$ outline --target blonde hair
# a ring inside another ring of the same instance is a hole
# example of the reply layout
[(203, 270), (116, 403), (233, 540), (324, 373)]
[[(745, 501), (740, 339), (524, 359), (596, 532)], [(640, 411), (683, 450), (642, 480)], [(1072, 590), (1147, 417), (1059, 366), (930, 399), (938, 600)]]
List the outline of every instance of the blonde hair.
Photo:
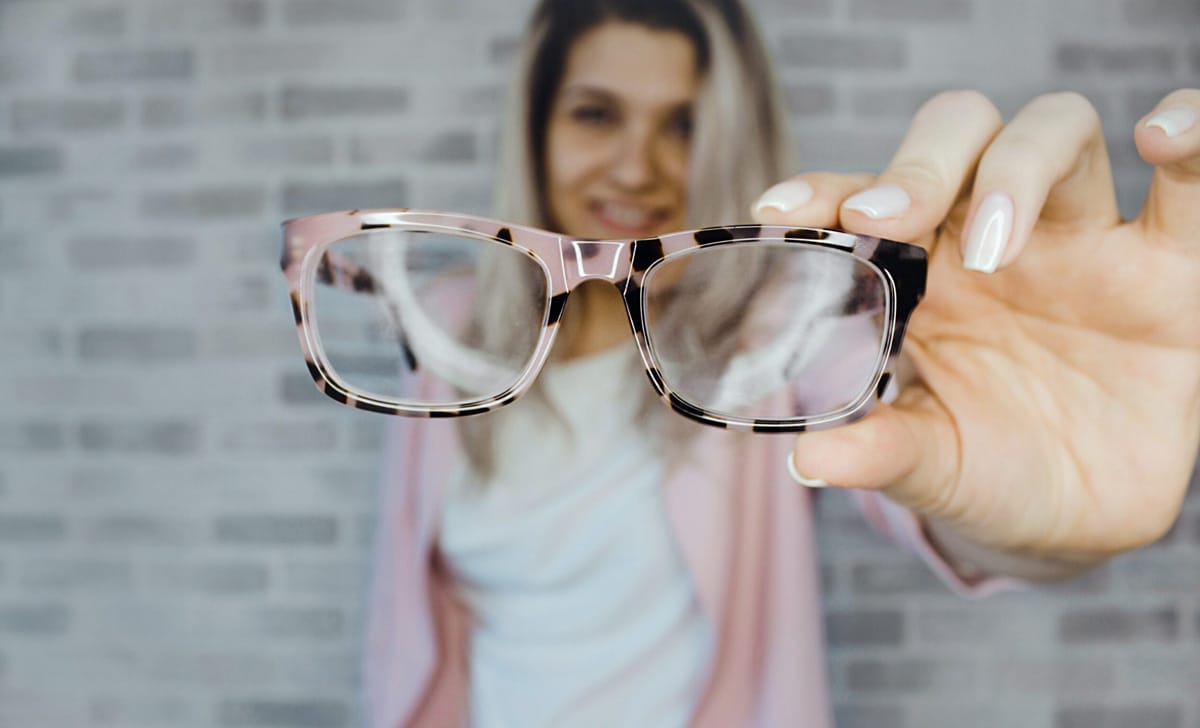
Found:
[[(551, 226), (543, 194), (543, 127), (562, 71), (548, 68), (547, 47), (557, 46), (556, 66), (561, 69), (570, 45), (585, 32), (606, 22), (618, 21), (683, 32), (697, 47), (697, 58), (703, 74), (692, 114), (693, 124), (688, 171), (688, 221), (692, 228), (746, 222), (750, 205), (765, 189), (793, 170), (784, 106), (764, 44), (750, 15), (740, 0), (542, 0), (534, 11), (521, 44), (500, 130), (495, 213), (501, 219), (541, 227)], [(466, 418), (459, 423), (469, 462), (477, 473), (488, 474), (492, 465), (493, 418)], [(714, 287), (709, 300), (727, 301), (745, 294), (748, 280), (744, 277)], [(680, 417), (668, 440), (677, 443), (687, 430)], [(658, 406), (648, 385), (643, 412)], [(555, 349), (563, 351), (571, 329), (562, 329)], [(536, 384), (526, 396), (547, 403)], [(689, 303), (707, 311), (703, 301)]]

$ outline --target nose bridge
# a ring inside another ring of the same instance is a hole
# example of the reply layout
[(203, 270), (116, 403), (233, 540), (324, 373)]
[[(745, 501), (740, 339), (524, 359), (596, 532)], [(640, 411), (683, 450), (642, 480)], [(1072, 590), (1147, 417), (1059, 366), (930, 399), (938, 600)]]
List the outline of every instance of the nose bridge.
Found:
[(631, 243), (627, 241), (601, 241), (560, 238), (560, 251), (568, 289), (573, 288), (582, 281), (595, 278), (607, 280), (615, 283), (626, 278), (629, 272), (630, 260), (628, 250)]
[(622, 178), (632, 178), (635, 182), (650, 175), (650, 171), (654, 165), (653, 154), (652, 133), (648, 126), (644, 124), (631, 124), (626, 128), (625, 133), (617, 146), (616, 157), (613, 161), (612, 166), (615, 175)]

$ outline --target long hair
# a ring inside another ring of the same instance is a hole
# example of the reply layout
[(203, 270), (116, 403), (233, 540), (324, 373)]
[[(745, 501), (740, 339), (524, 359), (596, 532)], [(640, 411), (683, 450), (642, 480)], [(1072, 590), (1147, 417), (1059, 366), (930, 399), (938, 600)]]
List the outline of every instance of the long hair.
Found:
[[(749, 13), (740, 0), (541, 0), (532, 14), (522, 40), (500, 130), (495, 212), (502, 219), (542, 227), (551, 226), (545, 195), (545, 140), (549, 116), (571, 48), (583, 35), (606, 22), (618, 21), (681, 33), (692, 42), (701, 79), (692, 114), (694, 130), (690, 141), (687, 188), (687, 218), (691, 228), (743, 222), (756, 196), (793, 170), (784, 108), (764, 44)], [(494, 417), (466, 418), (459, 423), (470, 465), (479, 474), (491, 472)], [(713, 302), (741, 298), (747, 288), (747, 279), (722, 281), (709, 295)], [(693, 320), (704, 318), (705, 302), (691, 301)], [(643, 413), (659, 406), (648, 385)], [(556, 349), (563, 350), (572, 331), (561, 329)], [(547, 404), (536, 383), (526, 396)], [(680, 423), (670, 440), (678, 440), (687, 429)]]

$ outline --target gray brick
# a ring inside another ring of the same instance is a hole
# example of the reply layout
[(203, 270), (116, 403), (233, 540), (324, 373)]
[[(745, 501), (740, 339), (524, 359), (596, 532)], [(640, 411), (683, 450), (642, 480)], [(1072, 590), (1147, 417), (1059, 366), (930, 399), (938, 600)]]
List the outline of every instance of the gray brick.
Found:
[(432, 163), (457, 163), (472, 162), (478, 159), (478, 153), (475, 135), (471, 132), (459, 131), (450, 131), (437, 134), (420, 150), (418, 160)]
[(504, 37), (492, 39), (489, 45), (487, 57), (493, 64), (500, 65), (513, 65), (520, 43), (517, 37), (511, 36)]
[(1139, 728), (1181, 728), (1183, 724), (1183, 710), (1181, 705), (1149, 704), (1136, 705), (1112, 706), (1073, 706), (1060, 708), (1055, 715), (1055, 728), (1128, 728), (1132, 726)]
[(905, 728), (910, 725), (903, 706), (895, 704), (885, 704), (881, 705), (856, 703), (846, 704), (835, 704), (834, 709), (834, 725), (838, 728)]
[(912, 594), (921, 593), (948, 596), (952, 594), (923, 564), (917, 563), (889, 564), (857, 564), (853, 567), (851, 579), (855, 593), (867, 595), (896, 594)]
[(779, 18), (801, 18), (808, 19), (829, 18), (833, 17), (834, 5), (833, 0), (749, 0), (748, 5), (761, 13), (763, 21), (773, 16)]
[(214, 519), (213, 533), (215, 541), (225, 544), (254, 545), (328, 545), (337, 542), (338, 524), (333, 516), (241, 514), (220, 515)]
[(20, 565), (21, 574), (20, 583), (23, 587), (34, 589), (116, 591), (131, 589), (133, 582), (132, 564), (123, 561), (92, 559), (39, 559), (26, 561)]
[(8, 544), (25, 543), (45, 543), (61, 541), (66, 537), (66, 525), (63, 516), (37, 513), (0, 513), (0, 543)]
[(283, 568), (283, 588), (289, 593), (307, 595), (326, 595), (339, 596), (351, 593), (359, 593), (366, 587), (368, 580), (367, 568), (363, 563), (333, 562), (325, 561), (315, 562), (303, 561), (287, 563)]
[(336, 86), (288, 85), (281, 90), (281, 116), (288, 121), (313, 118), (355, 117), (399, 114), (407, 110), (409, 106), (409, 93), (406, 87), (387, 85), (340, 85)]
[(88, 705), (88, 726), (136, 726), (149, 728), (153, 726), (182, 726), (199, 725), (201, 721), (193, 703), (180, 697), (113, 696), (105, 695), (90, 698)]
[(243, 690), (248, 687), (269, 685), (275, 678), (275, 669), (269, 656), (265, 654), (198, 652), (177, 649), (157, 657), (149, 666), (149, 670), (156, 680), (172, 683), (210, 687), (222, 687)]
[(308, 691), (320, 691), (325, 695), (332, 689), (340, 689), (344, 695), (354, 695), (363, 683), (361, 672), (362, 661), (356, 650), (347, 652), (343, 650), (338, 652), (323, 652), (318, 659), (303, 661), (292, 661), (282, 669), (282, 683), (289, 688)]
[(185, 190), (154, 191), (143, 194), (141, 202), (141, 214), (147, 220), (199, 220), (204, 221), (226, 218), (255, 217), (263, 214), (266, 207), (266, 196), (262, 188), (243, 185), (222, 186)]
[(1072, 73), (1086, 72), (1110, 74), (1115, 73), (1144, 73), (1171, 74), (1175, 66), (1175, 52), (1171, 46), (1163, 44), (1146, 44), (1115, 46), (1111, 44), (1097, 44), (1069, 42), (1059, 44), (1054, 51), (1055, 63), (1060, 70)]
[(284, 18), (287, 25), (300, 26), (326, 26), (344, 23), (383, 23), (394, 22), (400, 18), (401, 3), (394, 0), (343, 0), (333, 4), (325, 0), (287, 0), (284, 10)]
[(81, 83), (107, 82), (138, 82), (183, 81), (191, 80), (194, 75), (194, 58), (191, 50), (167, 49), (148, 50), (85, 51), (78, 54), (74, 62), (74, 78)]
[(1193, 0), (1124, 0), (1123, 7), (1125, 21), (1134, 26), (1173, 26), (1183, 29), (1187, 28), (1194, 29), (1200, 26), (1200, 4)]
[(163, 518), (150, 515), (120, 514), (97, 518), (84, 523), (80, 528), (80, 534), (83, 542), (106, 545), (163, 546), (177, 546), (197, 540), (194, 536), (195, 527), (177, 519)]
[[(244, 325), (220, 325), (206, 328), (202, 333), (202, 353), (238, 360), (284, 357), (298, 357), (300, 352), (297, 334), (294, 327), (282, 326), (277, 323), (264, 324), (255, 322)], [(301, 362), (296, 361), (303, 371), (292, 374), (300, 373), (308, 379), (310, 388), (316, 391)]]
[(241, 162), (256, 166), (299, 166), (330, 165), (334, 160), (334, 145), (332, 139), (322, 136), (310, 136), (293, 138), (278, 138), (274, 137), (255, 139), (242, 145), (239, 157)]
[(134, 152), (131, 163), (135, 171), (152, 173), (161, 172), (174, 172), (184, 170), (195, 166), (197, 158), (197, 150), (188, 144), (170, 143), (148, 145), (140, 147)]
[(335, 449), (337, 441), (337, 428), (329, 422), (288, 422), (245, 423), (229, 427), (221, 438), (222, 445), (226, 450), (258, 453), (273, 452), (313, 453), (326, 452)]
[(1093, 609), (1072, 609), (1060, 616), (1058, 634), (1060, 642), (1067, 644), (1137, 642), (1171, 642), (1179, 636), (1179, 614), (1175, 608), (1147, 609), (1123, 609), (1116, 607)]
[(382, 449), (386, 430), (386, 425), (381, 418), (360, 419), (356, 418), (350, 424), (349, 444), (353, 450), (368, 453), (377, 453)]
[(840, 585), (837, 575), (837, 570), (834, 565), (822, 564), (820, 568), (821, 572), (820, 577), (822, 592), (826, 594), (831, 594), (837, 591)]
[(70, 238), (66, 242), (67, 257), (73, 267), (83, 270), (122, 268), (173, 268), (191, 263), (195, 258), (195, 241), (189, 238), (169, 236), (148, 236), (136, 234), (101, 234)]
[(953, 692), (971, 688), (975, 685), (976, 666), (972, 663), (954, 659), (940, 659), (905, 658), (896, 660), (867, 659), (851, 660), (847, 666), (847, 685), (851, 690), (869, 692), (889, 691), (912, 692), (930, 691), (939, 692)]
[(102, 6), (84, 7), (74, 8), (66, 21), (65, 28), (66, 32), (72, 35), (83, 37), (112, 38), (121, 36), (126, 32), (128, 25), (126, 8), (117, 6), (106, 7)]
[(1184, 597), (1200, 593), (1200, 559), (1179, 557), (1169, 553), (1163, 553), (1159, 549), (1138, 553), (1126, 563), (1121, 564), (1123, 581), (1129, 589), (1141, 594), (1150, 593), (1177, 594)]
[(320, 607), (277, 607), (263, 610), (258, 616), (259, 631), (266, 636), (280, 638), (300, 638), (324, 640), (344, 636), (346, 629), (346, 617), (340, 609)]
[(419, 162), (436, 163), (460, 163), (477, 161), (479, 154), (477, 141), (473, 133), (465, 131), (445, 131), (432, 133), (419, 133), (360, 135), (352, 139), (350, 150), (351, 161), (356, 164), (393, 165)]
[(64, 337), (60, 330), (49, 328), (16, 328), (0, 325), (0, 341), (4, 341), (6, 361), (15, 362), (24, 359), (60, 359), (65, 353)]
[(970, 0), (850, 0), (850, 17), (857, 21), (881, 20), (886, 21), (920, 21), (925, 23), (947, 21), (962, 21), (970, 19), (972, 15), (972, 8)]
[(1024, 658), (1009, 658), (995, 668), (995, 679), (989, 682), (995, 689), (1002, 690), (1010, 689), (1027, 693), (1047, 693), (1053, 695), (1084, 693), (1107, 694), (1117, 688), (1116, 672), (1109, 660), (1091, 656), (1081, 657)]
[(118, 362), (142, 365), (176, 361), (194, 358), (196, 351), (195, 332), (169, 327), (118, 326), (95, 326), (82, 328), (78, 337), (78, 352), (83, 361), (98, 362)]
[(0, 451), (35, 453), (53, 452), (61, 450), (66, 442), (60, 423), (44, 421), (28, 421), (26, 422), (0, 422)]
[(265, 0), (208, 0), (202, 3), (190, 2), (160, 2), (146, 7), (147, 29), (157, 35), (183, 32), (188, 34), (260, 29), (264, 26), (266, 15)]
[(150, 570), (147, 577), (147, 585), (149, 589), (193, 592), (223, 596), (251, 596), (265, 593), (271, 584), (270, 572), (264, 564), (242, 561), (224, 561), (196, 564), (168, 564)]
[(252, 124), (264, 120), (267, 115), (267, 95), (259, 91), (249, 91), (198, 96), (192, 95), (151, 95), (142, 100), (140, 118), (142, 125), (151, 128), (175, 128), (200, 125), (207, 126), (233, 124)]
[(126, 117), (124, 100), (118, 98), (63, 98), (59, 99), (21, 99), (13, 101), (11, 105), (12, 130), (17, 133), (72, 133), (106, 131), (121, 127)]
[(285, 372), (280, 376), (278, 389), (281, 401), (289, 405), (326, 405), (330, 400), (317, 389), (310, 374), (306, 371)]
[(55, 147), (6, 147), (0, 146), (0, 178), (15, 176), (24, 176), (54, 174), (61, 172), (64, 166), (62, 150)]
[(220, 309), (233, 312), (262, 311), (268, 309), (279, 293), (277, 287), (278, 283), (273, 276), (271, 282), (259, 275), (243, 275), (222, 282), (213, 289)]
[(408, 196), (408, 185), (402, 180), (393, 179), (369, 182), (321, 183), (288, 183), (283, 187), (282, 205), (285, 215), (294, 216), (321, 212), (367, 208), (405, 207)]
[(903, 622), (903, 613), (898, 611), (866, 610), (849, 611), (828, 613), (826, 619), (826, 631), (830, 643), (842, 646), (851, 645), (888, 645), (895, 646), (902, 643), (904, 631)]
[(926, 84), (908, 85), (872, 85), (855, 88), (851, 93), (850, 103), (854, 117), (887, 117), (908, 122), (920, 107), (940, 92), (947, 90), (947, 86)]
[(1140, 693), (1153, 692), (1160, 694), (1188, 694), (1194, 692), (1196, 685), (1196, 675), (1200, 675), (1200, 651), (1185, 646), (1183, 651), (1156, 655), (1140, 655), (1131, 651), (1122, 654), (1113, 661), (1120, 670), (1119, 684), (1127, 691)]
[(290, 77), (307, 72), (328, 72), (328, 67), (334, 56), (335, 44), (324, 42), (269, 42), (257, 40), (253, 42), (230, 45), (216, 49), (211, 60), (212, 71), (218, 77), (242, 81), (248, 78), (285, 75)]
[(835, 112), (836, 92), (832, 84), (824, 83), (789, 83), (784, 88), (788, 109), (792, 115), (801, 117), (827, 115)]
[(87, 452), (134, 453), (175, 456), (188, 454), (197, 451), (201, 442), (201, 431), (197, 422), (178, 420), (115, 421), (112, 417), (102, 420), (84, 421), (78, 428), (80, 446)]
[(350, 725), (350, 712), (348, 706), (340, 701), (303, 699), (250, 699), (246, 700), (226, 700), (221, 703), (219, 711), (219, 720), (222, 725), (237, 726), (248, 725), (287, 728), (336, 728)]
[(781, 63), (788, 66), (846, 70), (877, 70), (896, 71), (906, 67), (908, 60), (907, 49), (901, 39), (890, 36), (851, 35), (834, 33), (806, 33), (787, 34), (780, 40), (778, 58)]
[(69, 629), (71, 622), (71, 612), (66, 605), (59, 603), (39, 603), (35, 604), (0, 604), (0, 633), (35, 635), (61, 635)]

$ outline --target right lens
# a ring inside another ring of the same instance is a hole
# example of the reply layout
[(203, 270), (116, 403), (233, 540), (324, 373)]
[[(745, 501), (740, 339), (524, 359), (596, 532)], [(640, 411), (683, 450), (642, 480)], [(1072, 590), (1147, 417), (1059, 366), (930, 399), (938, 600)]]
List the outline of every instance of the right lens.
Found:
[(547, 317), (549, 281), (543, 266), (520, 249), (486, 238), (396, 227), (363, 232), (326, 245), (314, 272), (311, 319), (326, 365), (343, 385), (371, 397), (413, 407), (441, 407), (496, 397), (515, 385), (531, 363)]
[(821, 246), (775, 241), (744, 241), (736, 244), (700, 247), (667, 257), (648, 270), (643, 285), (646, 337), (666, 386), (693, 406), (723, 417), (764, 420), (790, 420), (828, 416), (858, 404), (870, 391), (884, 365), (891, 312), (885, 278), (874, 265), (847, 252)]

